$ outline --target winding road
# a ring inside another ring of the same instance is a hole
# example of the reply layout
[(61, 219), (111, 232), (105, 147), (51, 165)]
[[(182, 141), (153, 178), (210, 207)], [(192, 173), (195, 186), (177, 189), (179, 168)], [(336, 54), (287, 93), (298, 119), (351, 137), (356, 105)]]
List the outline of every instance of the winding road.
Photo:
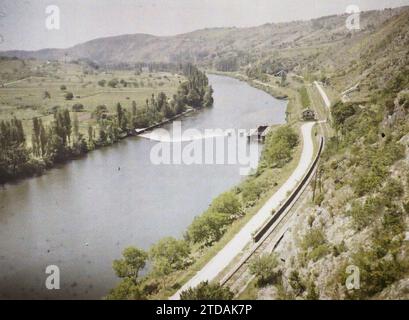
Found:
[(314, 83), (318, 90), (327, 108), (330, 109), (331, 105), (330, 99), (328, 97), (321, 85), (316, 81), (314, 81)]
[(227, 244), (224, 248), (217, 253), (213, 258), (169, 299), (176, 300), (180, 299), (180, 293), (188, 289), (196, 286), (203, 281), (212, 281), (223, 269), (227, 267), (236, 256), (245, 248), (248, 243), (252, 241), (252, 234), (260, 228), (266, 221), (271, 216), (272, 210), (277, 209), (282, 202), (286, 200), (288, 193), (294, 189), (307, 172), (313, 160), (313, 150), (312, 129), (316, 122), (309, 122), (302, 125), (301, 129), (303, 140), (303, 148), (300, 160), (298, 165), (289, 178), (252, 218), (248, 222)]

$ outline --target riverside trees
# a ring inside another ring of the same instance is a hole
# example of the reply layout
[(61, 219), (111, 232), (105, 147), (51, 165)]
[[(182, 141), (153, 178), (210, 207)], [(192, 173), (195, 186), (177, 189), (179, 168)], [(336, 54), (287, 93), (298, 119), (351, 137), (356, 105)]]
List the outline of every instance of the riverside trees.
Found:
[[(37, 117), (32, 119), (32, 134), (27, 143), (22, 121), (15, 118), (8, 120), (1, 120), (0, 125), (0, 183), (4, 183), (14, 179), (41, 173), (45, 168), (50, 167), (55, 163), (64, 161), (82, 155), (92, 149), (112, 144), (124, 137), (137, 128), (143, 128), (153, 125), (182, 113), (189, 107), (195, 108), (210, 107), (213, 103), (213, 89), (209, 85), (207, 76), (193, 65), (178, 66), (178, 70), (184, 74), (187, 80), (181, 83), (176, 94), (171, 97), (162, 92), (146, 99), (145, 106), (138, 106), (133, 101), (131, 110), (127, 110), (118, 103), (114, 113), (109, 113), (108, 107), (104, 105), (97, 106), (91, 117), (98, 123), (88, 126), (86, 139), (80, 131), (79, 121), (76, 117), (72, 120), (68, 109), (53, 108), (54, 116), (50, 122), (46, 123)], [(84, 108), (83, 104), (77, 103), (72, 106), (72, 112), (81, 112)], [(65, 92), (65, 99), (70, 100), (74, 97), (71, 92)], [(114, 81), (107, 83), (111, 87), (115, 87), (118, 83)], [(66, 85), (61, 85), (61, 91), (67, 90)]]

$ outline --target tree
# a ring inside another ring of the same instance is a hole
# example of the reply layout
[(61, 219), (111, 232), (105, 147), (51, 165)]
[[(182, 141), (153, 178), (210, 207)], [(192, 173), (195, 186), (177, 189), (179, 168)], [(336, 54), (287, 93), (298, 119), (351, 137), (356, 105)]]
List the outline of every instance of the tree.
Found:
[(38, 118), (36, 117), (34, 117), (32, 121), (33, 121), (32, 143), (33, 151), (34, 156), (40, 157), (39, 156), (41, 155), (40, 136), (40, 123)]
[(213, 96), (213, 91), (214, 93), (212, 86), (208, 86), (206, 89), (205, 94), (203, 99), (203, 103), (205, 107), (211, 107), (213, 105), (214, 101)]
[(65, 131), (68, 142), (70, 142), (72, 130), (72, 125), (70, 117), (70, 113), (68, 109), (65, 109), (63, 112), (64, 119), (63, 123), (65, 128)]
[(281, 127), (272, 133), (267, 136), (265, 146), (263, 153), (263, 160), (270, 166), (282, 167), (286, 163), (291, 160), (292, 153), (292, 149), (298, 144), (298, 136), (296, 132), (290, 126)]
[(259, 285), (264, 285), (273, 281), (276, 280), (280, 273), (275, 270), (278, 266), (278, 262), (277, 258), (275, 254), (265, 254), (254, 259), (251, 263), (249, 268), (251, 273), (257, 277)]
[(190, 249), (189, 245), (186, 241), (182, 240), (177, 240), (171, 237), (168, 237), (161, 240), (157, 243), (151, 247), (149, 255), (153, 262), (154, 268), (158, 271), (163, 274), (167, 274), (172, 271), (181, 269), (185, 267), (188, 263), (187, 259), (189, 258), (190, 253)]
[(187, 290), (182, 292), (180, 296), (180, 300), (233, 300), (234, 294), (227, 288), (223, 287), (219, 284), (210, 284), (206, 281), (207, 282), (201, 282), (198, 286), (194, 288), (190, 288)]
[(356, 114), (357, 110), (355, 106), (353, 104), (349, 103), (343, 104), (345, 103), (339, 102), (333, 106), (332, 111), (333, 118), (335, 123), (335, 127), (338, 129), (342, 127), (347, 119), (352, 116)]
[(136, 117), (137, 113), (137, 106), (136, 101), (132, 101), (132, 114), (133, 118)]
[(73, 128), (74, 132), (73, 131), (75, 139), (76, 140), (78, 140), (79, 134), (79, 123), (77, 114), (74, 114)]
[(289, 279), (288, 278), (289, 283), (293, 289), (295, 294), (298, 295), (302, 294), (306, 289), (306, 286), (300, 277), (299, 273), (297, 270), (293, 270), (290, 274)]
[(92, 143), (93, 139), (93, 128), (90, 124), (88, 127), (88, 142), (91, 143)]
[(119, 83), (117, 79), (113, 79), (109, 81), (108, 84), (109, 87), (116, 88)]
[(123, 111), (122, 107), (120, 103), (117, 103), (116, 109), (117, 111), (118, 127), (121, 128), (122, 128), (124, 115), (124, 109)]
[(284, 71), (282, 71), (281, 74), (281, 86), (284, 86), (286, 82), (287, 78), (287, 73)]
[(217, 241), (222, 237), (231, 221), (229, 217), (225, 214), (212, 211), (209, 210), (203, 214), (195, 218), (191, 225), (189, 226), (187, 235), (189, 239), (194, 243), (202, 243), (205, 245), (210, 245)]
[(84, 105), (79, 103), (75, 104), (72, 107), (72, 111), (75, 112), (80, 112), (84, 110)]
[(139, 283), (135, 283), (132, 279), (126, 278), (121, 281), (121, 282), (117, 287), (113, 289), (107, 297), (107, 299), (112, 300), (145, 300), (146, 298), (141, 288)]
[(225, 192), (216, 198), (212, 203), (209, 210), (223, 214), (227, 215), (232, 221), (238, 217), (242, 216), (244, 212), (240, 201), (236, 194), (232, 192)]
[(65, 99), (67, 100), (71, 100), (75, 97), (74, 96), (72, 92), (67, 92), (65, 95)]
[(39, 134), (39, 138), (41, 149), (41, 155), (43, 158), (46, 154), (46, 149), (48, 140), (48, 136), (47, 135), (46, 130), (43, 125), (41, 118), (39, 121), (39, 128), (40, 126)]
[(140, 249), (133, 247), (128, 247), (122, 252), (123, 258), (118, 260), (114, 260), (113, 264), (113, 268), (117, 276), (121, 278), (129, 278), (135, 281), (137, 280), (140, 270), (144, 268), (148, 257), (148, 254), (144, 251)]

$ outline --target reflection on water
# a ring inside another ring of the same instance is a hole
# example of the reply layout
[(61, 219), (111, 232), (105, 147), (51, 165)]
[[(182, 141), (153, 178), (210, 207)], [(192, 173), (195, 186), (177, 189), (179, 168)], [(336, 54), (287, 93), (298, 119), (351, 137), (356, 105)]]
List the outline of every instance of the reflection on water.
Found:
[[(145, 249), (164, 236), (180, 237), (196, 215), (206, 209), (213, 198), (240, 181), (239, 165), (153, 165), (150, 160), (150, 150), (158, 142), (138, 137), (127, 139), (116, 145), (89, 153), (86, 157), (49, 171), (45, 175), (4, 186), (0, 191), (0, 298), (99, 298), (107, 294), (117, 281), (111, 267), (113, 260), (120, 257), (121, 251), (125, 246), (134, 245)], [(225, 129), (234, 128), (250, 129), (262, 124), (276, 124), (284, 122), (286, 102), (277, 100), (264, 93), (236, 80), (219, 76), (210, 76), (210, 81), (214, 89), (215, 104), (213, 108), (200, 111), (182, 120), (182, 129), (195, 128), (201, 130), (215, 128)], [(61, 269), (61, 290), (50, 291), (45, 289), (45, 267), (54, 264)]]

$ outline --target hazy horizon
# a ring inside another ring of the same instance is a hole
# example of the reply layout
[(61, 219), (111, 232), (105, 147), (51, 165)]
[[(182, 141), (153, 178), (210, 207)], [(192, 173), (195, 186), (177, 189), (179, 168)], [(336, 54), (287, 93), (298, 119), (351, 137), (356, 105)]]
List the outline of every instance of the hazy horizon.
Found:
[[(277, 23), (311, 19), (336, 14), (344, 14), (348, 5), (355, 4), (363, 11), (397, 7), (409, 5), (409, 0), (380, 0), (375, 2), (370, 0), (355, 0), (353, 4), (348, 0), (340, 0), (335, 3), (322, 0), (289, 0), (284, 2), (280, 0), (201, 0), (119, 0), (114, 2), (109, 0), (100, 0), (96, 3), (89, 0), (36, 0), (27, 0), (18, 2), (10, 0), (3, 0), (0, 6), (0, 50), (36, 50), (48, 48), (66, 48), (98, 38), (140, 33), (158, 36), (171, 36), (208, 28), (237, 27), (250, 27), (257, 26), (267, 23)], [(60, 9), (61, 24), (59, 30), (48, 30), (45, 26), (46, 15), (45, 8), (50, 5), (57, 5)]]

